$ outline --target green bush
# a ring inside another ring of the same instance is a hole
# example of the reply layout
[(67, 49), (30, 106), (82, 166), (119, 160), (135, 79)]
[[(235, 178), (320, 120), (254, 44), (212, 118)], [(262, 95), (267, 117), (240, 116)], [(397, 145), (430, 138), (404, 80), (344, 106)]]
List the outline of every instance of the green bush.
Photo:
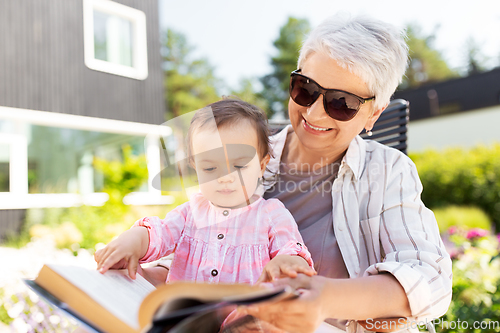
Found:
[(94, 159), (94, 164), (95, 168), (104, 174), (104, 184), (103, 191), (109, 195), (109, 199), (108, 203), (119, 206), (123, 205), (122, 201), (124, 196), (139, 189), (148, 178), (148, 174), (146, 157), (144, 155), (136, 156), (132, 155), (132, 148), (128, 145), (124, 145), (122, 148), (123, 161), (118, 160), (110, 161), (105, 159), (97, 158)]
[(487, 230), (491, 229), (492, 224), (491, 220), (485, 212), (479, 208), (475, 207), (461, 207), (453, 205), (441, 208), (437, 208), (433, 210), (441, 233), (447, 232), (449, 228), (453, 226), (469, 229), (475, 228), (479, 228)]
[(66, 208), (56, 208), (34, 209), (28, 210), (26, 221), (22, 233), (15, 239), (10, 239), (7, 245), (13, 245), (17, 247), (23, 246), (30, 241), (31, 237), (52, 237), (59, 248), (65, 247), (77, 252), (78, 248), (94, 249), (97, 243), (107, 243), (115, 236), (129, 228), (136, 219), (130, 215), (131, 207), (123, 203), (124, 195), (137, 190), (147, 181), (148, 173), (145, 155), (133, 156), (131, 146), (125, 145), (122, 148), (122, 160), (115, 160), (95, 159), (94, 165), (104, 176), (104, 182), (103, 191), (109, 195), (109, 199), (102, 207), (85, 206)]
[(477, 206), (486, 212), (496, 226), (496, 230), (500, 230), (500, 144), (496, 144), (490, 147), (481, 146), (468, 150), (457, 148), (452, 148), (442, 151), (428, 150), (422, 153), (410, 155), (417, 167), (424, 188), (422, 199), (426, 205), (434, 209), (450, 205), (469, 206)]

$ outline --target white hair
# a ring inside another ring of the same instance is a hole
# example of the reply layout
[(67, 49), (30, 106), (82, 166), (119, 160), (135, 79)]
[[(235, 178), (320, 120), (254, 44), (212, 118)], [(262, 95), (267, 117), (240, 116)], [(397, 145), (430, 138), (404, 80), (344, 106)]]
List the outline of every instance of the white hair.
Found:
[(305, 41), (301, 49), (298, 61), (298, 68), (302, 67), (307, 57), (313, 53), (323, 53), (336, 60), (338, 64), (363, 80), (374, 97), (374, 111), (384, 106), (389, 102), (392, 95), (401, 81), (408, 64), (408, 47), (405, 40), (406, 36), (405, 32), (388, 23), (365, 16), (350, 17), (347, 13), (339, 13), (327, 19), (311, 32)]

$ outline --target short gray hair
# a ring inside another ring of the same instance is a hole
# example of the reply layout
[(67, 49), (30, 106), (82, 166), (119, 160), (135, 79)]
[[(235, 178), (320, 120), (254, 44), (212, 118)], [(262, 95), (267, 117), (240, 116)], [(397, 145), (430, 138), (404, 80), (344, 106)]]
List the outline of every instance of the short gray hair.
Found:
[(364, 16), (351, 17), (345, 13), (339, 13), (327, 19), (311, 32), (305, 41), (301, 49), (298, 61), (298, 68), (302, 68), (305, 60), (313, 53), (322, 53), (328, 55), (341, 66), (360, 78), (366, 83), (371, 95), (376, 97), (374, 103), (374, 111), (386, 105), (402, 79), (408, 65), (408, 46), (405, 41), (406, 33), (393, 25), (379, 20)]

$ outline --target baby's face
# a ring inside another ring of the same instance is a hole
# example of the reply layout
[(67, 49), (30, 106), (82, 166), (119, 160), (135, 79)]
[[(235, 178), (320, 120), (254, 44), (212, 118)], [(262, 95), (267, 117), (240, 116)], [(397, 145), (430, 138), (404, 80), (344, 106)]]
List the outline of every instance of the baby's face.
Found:
[(254, 193), (257, 187), (259, 178), (263, 175), (268, 158), (259, 161), (257, 135), (253, 126), (246, 120), (233, 125), (227, 125), (215, 131), (208, 129), (199, 129), (194, 131), (192, 141), (192, 148), (195, 167), (198, 177), (200, 189), (205, 198), (218, 207), (239, 208), (247, 205), (247, 201)]

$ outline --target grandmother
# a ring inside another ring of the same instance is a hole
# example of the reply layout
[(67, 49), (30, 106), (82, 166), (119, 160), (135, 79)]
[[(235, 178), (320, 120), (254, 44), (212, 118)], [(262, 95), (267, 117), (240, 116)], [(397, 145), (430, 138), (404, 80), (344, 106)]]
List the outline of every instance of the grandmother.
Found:
[[(409, 51), (403, 33), (390, 24), (366, 17), (350, 17), (340, 14), (326, 20), (309, 35), (301, 50), (297, 69), (291, 74), (289, 110), (291, 125), (272, 137), (274, 156), (268, 165), (265, 198), (279, 198), (291, 212), (312, 255), (318, 275), (310, 277), (301, 274), (296, 278), (283, 278), (272, 283), (279, 285), (286, 284), (303, 291), (297, 299), (248, 307), (240, 310), (288, 332), (335, 332), (340, 331), (361, 332), (365, 329), (357, 322), (365, 320), (365, 327), (371, 331), (379, 330), (372, 318), (409, 318), (403, 329), (416, 332), (416, 325), (427, 322), (444, 314), (450, 305), (452, 284), (451, 260), (443, 245), (434, 215), (421, 201), (422, 186), (415, 166), (407, 156), (396, 150), (358, 136), (362, 129), (370, 133), (376, 121), (387, 106), (406, 69)], [(151, 281), (164, 282), (168, 270), (160, 266), (140, 272)]]
[[(290, 86), (289, 117), (292, 124), (272, 138), (274, 157), (269, 164), (265, 179), (271, 179), (265, 198), (279, 198), (295, 217), (304, 240), (312, 255), (318, 275), (310, 277), (302, 275), (294, 279), (284, 278), (273, 283), (305, 289), (297, 299), (247, 308), (243, 311), (290, 332), (312, 332), (320, 326), (327, 331), (364, 331), (356, 320), (366, 320), (370, 330), (377, 331), (370, 318), (409, 318), (404, 328), (415, 329), (416, 323), (429, 322), (447, 311), (451, 298), (451, 261), (441, 240), (434, 215), (421, 201), (422, 186), (415, 166), (407, 156), (397, 150), (357, 136), (363, 129), (370, 133), (376, 121), (387, 106), (406, 69), (409, 51), (403, 33), (390, 24), (366, 17), (347, 17), (343, 14), (329, 18), (312, 31), (301, 49), (297, 69), (291, 75)], [(332, 325), (326, 329), (325, 320)]]

